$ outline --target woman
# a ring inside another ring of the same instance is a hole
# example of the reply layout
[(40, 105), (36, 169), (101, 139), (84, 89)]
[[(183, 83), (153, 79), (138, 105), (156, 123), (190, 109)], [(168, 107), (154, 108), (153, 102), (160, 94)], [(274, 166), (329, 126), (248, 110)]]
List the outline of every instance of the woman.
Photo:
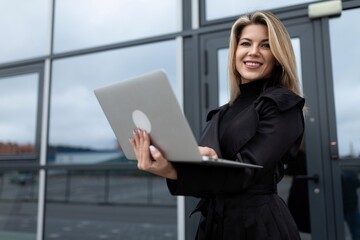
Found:
[(265, 12), (257, 12), (239, 18), (233, 25), (230, 38), (229, 58), (230, 96), (229, 103), (210, 112), (207, 117), (208, 123), (199, 142), (200, 153), (207, 156), (223, 158), (248, 163), (262, 165), (263, 169), (204, 166), (169, 162), (162, 156), (161, 151), (150, 145), (150, 136), (142, 130), (134, 130), (134, 137), (130, 140), (138, 160), (138, 168), (167, 178), (168, 188), (172, 194), (192, 196), (202, 198), (194, 211), (201, 211), (201, 218), (196, 239), (206, 240), (213, 239), (277, 239), (300, 239), (297, 228), (284, 202), (276, 193), (276, 186), (283, 176), (283, 164), (289, 153), (299, 146), (304, 130), (303, 112), (304, 100), (300, 96), (293, 50), (289, 36), (284, 26), (273, 14)]

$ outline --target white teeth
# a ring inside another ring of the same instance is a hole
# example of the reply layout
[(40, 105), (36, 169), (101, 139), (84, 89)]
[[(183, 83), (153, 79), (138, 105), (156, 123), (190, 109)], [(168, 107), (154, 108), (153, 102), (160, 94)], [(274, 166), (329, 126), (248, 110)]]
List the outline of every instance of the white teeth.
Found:
[(258, 66), (261, 64), (257, 63), (251, 62), (247, 62), (244, 64), (251, 66)]

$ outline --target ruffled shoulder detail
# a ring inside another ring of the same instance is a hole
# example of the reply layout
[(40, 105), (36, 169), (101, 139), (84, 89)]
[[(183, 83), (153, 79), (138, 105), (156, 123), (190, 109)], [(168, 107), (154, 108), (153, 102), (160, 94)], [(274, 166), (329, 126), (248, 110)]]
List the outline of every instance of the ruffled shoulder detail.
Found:
[(254, 103), (257, 105), (263, 100), (268, 99), (273, 101), (279, 109), (281, 111), (285, 111), (290, 109), (298, 105), (301, 109), (304, 106), (305, 100), (291, 91), (285, 88), (279, 87), (271, 87), (264, 91)]

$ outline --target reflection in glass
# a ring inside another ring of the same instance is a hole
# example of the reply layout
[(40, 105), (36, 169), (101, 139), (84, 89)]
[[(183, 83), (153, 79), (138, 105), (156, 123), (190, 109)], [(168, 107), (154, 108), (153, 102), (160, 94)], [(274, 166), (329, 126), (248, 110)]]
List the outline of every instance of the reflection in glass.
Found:
[(302, 68), (301, 57), (300, 39), (298, 38), (291, 38), (291, 41), (295, 56), (296, 65), (297, 69), (297, 74), (300, 86), (301, 92), (303, 88), (302, 72)]
[(219, 106), (221, 106), (229, 102), (230, 96), (228, 72), (228, 48), (224, 49), (222, 49), (218, 50), (217, 54), (218, 60), (218, 78), (219, 96), (218, 100), (219, 102)]
[(48, 25), (50, 21), (49, 17), (50, 15), (50, 5), (51, 1), (47, 0), (33, 0), (29, 1), (17, 0), (12, 0), (10, 1), (1, 1), (0, 6), (0, 31), (2, 35), (0, 39), (0, 63), (25, 59), (33, 57), (41, 56), (48, 53)]
[(216, 0), (205, 0), (206, 8), (206, 20), (212, 20), (234, 16), (253, 11), (258, 10), (266, 10), (273, 9), (281, 7), (285, 7), (310, 2), (314, 2), (317, 0), (286, 0), (288, 1), (278, 0), (267, 1), (257, 0), (250, 1), (228, 0), (224, 0), (220, 1)]
[(26, 171), (13, 171), (9, 172), (0, 172), (0, 239), (32, 240), (36, 240), (37, 212), (38, 180), (38, 176), (36, 172)]
[(346, 169), (344, 168), (341, 175), (342, 191), (343, 206), (344, 216), (344, 220), (346, 224), (345, 235), (347, 240), (350, 235), (350, 240), (356, 240), (360, 239), (360, 212), (359, 208), (360, 208), (359, 204), (360, 184), (360, 180), (359, 176), (360, 170), (356, 168), (350, 168)]
[(55, 35), (54, 44), (55, 52), (60, 52), (74, 50), (81, 48), (85, 48), (125, 41), (126, 41), (179, 31), (177, 22), (179, 13), (177, 5), (178, 0), (154, 0), (150, 1), (146, 0), (93, 0), (90, 2), (87, 0), (63, 0), (56, 1), (55, 22)]
[(357, 41), (360, 39), (360, 31), (353, 29), (354, 27), (352, 23), (360, 21), (360, 9), (348, 10), (343, 12), (340, 18), (335, 18), (330, 20), (330, 24), (331, 54), (333, 74), (334, 83), (335, 105), (338, 143), (339, 149), (339, 156), (342, 158), (349, 158), (360, 157), (360, 113), (357, 106), (360, 101), (360, 70), (359, 66), (360, 46)]
[[(87, 171), (83, 170), (79, 171), (73, 170), (62, 171), (58, 170), (49, 171), (47, 181), (48, 186), (47, 191), (47, 201), (57, 203), (77, 203), (104, 204), (108, 205), (121, 204), (131, 205), (132, 204), (159, 205), (176, 207), (176, 197), (169, 194), (166, 185), (166, 181), (162, 178), (139, 171), (135, 166), (129, 166), (119, 170), (107, 170)], [(95, 188), (99, 190), (94, 191)]]
[(31, 74), (0, 78), (0, 139), (0, 156), (9, 155), (27, 154), (35, 152), (36, 124), (38, 93), (39, 76), (36, 72)]
[(93, 92), (94, 89), (100, 87), (136, 76), (160, 68), (164, 69), (167, 73), (174, 91), (177, 92), (176, 69), (176, 45), (174, 40), (93, 54), (54, 61), (53, 69), (50, 110), (49, 149), (49, 161), (57, 163), (80, 163), (119, 162), (125, 159), (110, 127)]
[[(176, 198), (168, 193), (164, 179), (139, 171), (135, 167), (118, 170), (99, 170), (93, 171), (87, 170), (49, 171), (47, 178), (47, 195), (45, 235), (45, 239), (51, 239), (56, 233), (59, 239), (72, 239), (76, 236), (81, 236), (81, 239), (96, 240), (101, 238), (108, 239), (176, 239)], [(72, 230), (63, 231), (68, 228)]]

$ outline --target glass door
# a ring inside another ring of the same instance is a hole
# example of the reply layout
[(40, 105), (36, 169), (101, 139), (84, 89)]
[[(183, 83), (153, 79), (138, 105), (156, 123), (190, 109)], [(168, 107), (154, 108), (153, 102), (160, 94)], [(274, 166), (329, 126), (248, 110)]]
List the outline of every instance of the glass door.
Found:
[[(296, 57), (299, 76), (309, 112), (306, 116), (306, 126), (302, 149), (296, 157), (295, 165), (288, 165), (285, 176), (278, 186), (278, 194), (287, 202), (301, 233), (301, 237), (305, 240), (316, 239), (326, 239), (327, 232), (325, 203), (322, 167), (321, 144), (321, 135), (319, 123), (319, 103), (317, 90), (315, 62), (314, 31), (313, 25), (310, 21), (306, 23), (289, 25), (287, 28), (290, 34)], [(201, 79), (203, 92), (202, 123), (205, 124), (206, 113), (217, 106), (225, 104), (229, 98), (228, 92), (229, 92), (227, 68), (228, 54), (229, 30), (224, 32), (205, 35), (200, 39), (201, 43), (201, 51), (203, 51), (205, 57), (201, 59), (202, 77)]]
[(360, 138), (359, 134), (360, 130), (360, 113), (358, 106), (360, 102), (360, 76), (359, 63), (360, 47), (358, 43), (360, 36), (360, 32), (358, 28), (351, 27), (354, 22), (360, 21), (360, 8), (355, 8), (349, 10), (343, 11), (342, 15), (329, 21), (331, 61), (332, 88), (327, 91), (334, 94), (334, 103), (329, 106), (332, 110), (329, 117), (331, 126), (330, 136), (334, 144), (332, 162), (334, 185), (334, 194), (336, 217), (335, 217), (338, 235), (338, 239), (355, 240), (360, 239)]

